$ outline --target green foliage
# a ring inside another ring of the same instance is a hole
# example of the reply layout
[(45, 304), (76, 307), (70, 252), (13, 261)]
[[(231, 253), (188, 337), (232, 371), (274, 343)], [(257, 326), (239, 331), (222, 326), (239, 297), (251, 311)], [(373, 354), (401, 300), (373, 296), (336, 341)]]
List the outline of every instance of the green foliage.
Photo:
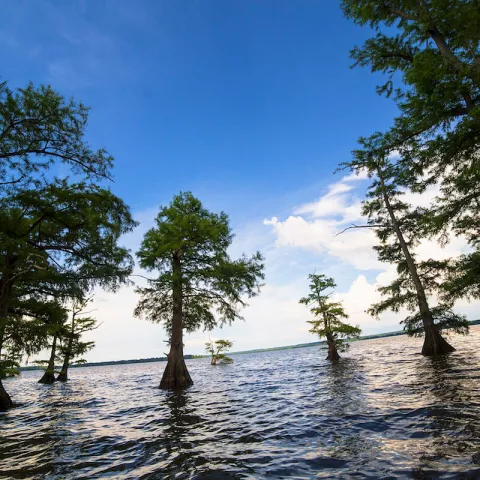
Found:
[(418, 262), (414, 250), (422, 239), (426, 221), (423, 209), (413, 209), (411, 205), (404, 201), (405, 190), (400, 183), (399, 159), (378, 157), (356, 158), (346, 165), (355, 172), (367, 171), (371, 180), (366, 199), (363, 203), (362, 213), (367, 217), (367, 225), (374, 229), (379, 242), (374, 248), (377, 252), (380, 261), (396, 265), (397, 278), (388, 285), (377, 288), (384, 298), (369, 308), (368, 313), (376, 317), (388, 310), (398, 312), (403, 308), (410, 312), (418, 312), (400, 321), (409, 335), (418, 336), (423, 334), (423, 321), (419, 312), (419, 295), (432, 296), (436, 295), (443, 298), (439, 305), (433, 308), (428, 307), (433, 320), (439, 329), (452, 329), (459, 333), (468, 333), (468, 323), (464, 316), (455, 314), (452, 310), (453, 302), (447, 300), (443, 294), (445, 278), (448, 268), (449, 262), (430, 259)]
[(444, 295), (448, 301), (463, 297), (479, 298), (480, 288), (479, 237), (480, 209), (478, 145), (480, 137), (480, 13), (477, 2), (469, 0), (454, 1), (446, 0), (425, 1), (395, 0), (343, 0), (342, 5), (346, 15), (360, 25), (368, 25), (377, 31), (376, 36), (367, 40), (363, 46), (354, 48), (351, 53), (356, 65), (367, 66), (374, 72), (381, 72), (387, 75), (386, 83), (378, 88), (379, 93), (392, 94), (400, 112), (389, 131), (360, 139), (361, 148), (354, 152), (356, 162), (367, 163), (371, 158), (384, 157), (395, 151), (400, 155), (395, 174), (398, 184), (422, 193), (428, 186), (437, 185), (440, 192), (431, 207), (422, 211), (423, 237), (435, 237), (440, 234), (444, 243), (452, 234), (465, 236), (474, 250), (457, 260), (449, 262)]
[(131, 231), (136, 224), (131, 217), (128, 207), (110, 192), (97, 186), (84, 184), (68, 184), (66, 180), (57, 179), (43, 188), (21, 191), (7, 197), (0, 198), (0, 255), (11, 260), (16, 281), (34, 282), (38, 277), (37, 270), (51, 271), (55, 275), (73, 278), (85, 288), (96, 283), (102, 286), (115, 288), (119, 282), (125, 281), (131, 272), (133, 261), (127, 250), (116, 245), (120, 235)]
[(0, 364), (7, 365), (14, 369), (13, 364), (19, 364), (26, 358), (27, 362), (30, 357), (50, 347), (49, 338), (54, 335), (58, 336), (62, 334), (67, 315), (66, 309), (56, 301), (33, 299), (35, 298), (21, 299), (16, 298), (12, 303), (9, 318), (4, 331)]
[(8, 357), (0, 361), (0, 379), (4, 379), (14, 377), (20, 375), (20, 362), (12, 358)]
[(299, 303), (306, 305), (316, 319), (308, 321), (312, 326), (310, 333), (318, 335), (321, 338), (331, 338), (339, 351), (345, 351), (350, 347), (346, 340), (358, 338), (361, 333), (361, 329), (357, 326), (349, 325), (341, 320), (349, 318), (340, 302), (332, 302), (330, 299), (334, 292), (336, 285), (333, 279), (329, 278), (322, 274), (309, 274), (310, 284), (310, 294), (300, 299)]
[[(128, 251), (118, 245), (120, 236), (132, 230), (136, 225), (127, 206), (106, 188), (102, 188), (98, 183), (109, 179), (113, 159), (104, 149), (94, 151), (84, 139), (89, 109), (73, 100), (67, 101), (50, 87), (42, 86), (37, 88), (30, 84), (25, 88), (11, 91), (4, 82), (0, 87), (0, 345), (6, 358), (20, 359), (48, 346), (49, 339), (61, 339), (64, 321), (58, 322), (52, 316), (52, 299), (59, 303), (77, 297), (97, 285), (112, 290), (127, 282), (133, 267), (133, 260)], [(66, 172), (63, 179), (57, 174), (62, 171)]]
[(212, 360), (212, 364), (219, 364), (217, 363), (229, 364), (233, 363), (233, 359), (227, 356), (226, 353), (233, 347), (233, 342), (228, 340), (224, 340), (220, 339), (220, 340), (206, 342), (206, 350), (211, 356)]
[(67, 364), (63, 366), (67, 368), (71, 364), (82, 364), (87, 363), (85, 359), (81, 358), (84, 354), (93, 349), (95, 345), (95, 341), (86, 341), (82, 340), (82, 336), (87, 332), (93, 331), (99, 326), (96, 319), (87, 315), (92, 312), (84, 311), (93, 298), (81, 298), (75, 300), (71, 308), (71, 317), (70, 324), (65, 329), (62, 336), (62, 343), (59, 349), (59, 353)]
[(42, 175), (58, 163), (67, 164), (73, 173), (97, 181), (102, 178), (108, 178), (113, 159), (104, 149), (95, 151), (83, 140), (88, 118), (88, 109), (84, 105), (73, 100), (67, 101), (49, 86), (36, 87), (31, 83), (25, 88), (20, 88), (14, 91), (10, 90), (5, 82), (0, 85), (0, 194), (17, 190), (21, 190), (40, 187), (49, 181)]
[[(223, 213), (217, 214), (209, 212), (190, 192), (177, 194), (169, 206), (161, 208), (156, 220), (156, 226), (147, 232), (137, 255), (141, 266), (150, 271), (158, 271), (158, 277), (148, 282), (150, 286), (136, 289), (142, 295), (135, 311), (136, 316), (145, 315), (148, 320), (155, 322), (163, 322), (168, 332), (171, 331), (173, 304), (172, 290), (175, 284), (181, 288), (183, 314), (183, 328), (190, 332), (202, 327), (207, 330), (241, 318), (238, 307), (246, 306), (245, 297), (251, 297), (257, 294), (260, 286), (259, 281), (264, 278), (262, 256), (258, 252), (250, 258), (243, 256), (237, 260), (231, 260), (227, 252), (233, 238), (227, 215)], [(172, 262), (174, 256), (180, 261), (180, 272), (174, 272)]]

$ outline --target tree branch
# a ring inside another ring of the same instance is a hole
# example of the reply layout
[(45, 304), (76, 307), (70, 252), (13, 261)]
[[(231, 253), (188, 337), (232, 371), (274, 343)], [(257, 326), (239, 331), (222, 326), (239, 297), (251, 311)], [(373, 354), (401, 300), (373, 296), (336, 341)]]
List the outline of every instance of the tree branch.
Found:
[(340, 232), (335, 235), (335, 237), (340, 235), (345, 232), (351, 229), (370, 228), (380, 228), (385, 226), (383, 225), (358, 225), (352, 224), (351, 226), (346, 228)]

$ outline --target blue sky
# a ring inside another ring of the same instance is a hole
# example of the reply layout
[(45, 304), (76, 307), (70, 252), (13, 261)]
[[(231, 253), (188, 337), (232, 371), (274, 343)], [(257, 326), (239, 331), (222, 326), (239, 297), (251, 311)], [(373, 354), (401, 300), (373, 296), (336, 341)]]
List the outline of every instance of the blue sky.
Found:
[[(306, 274), (316, 269), (334, 276), (365, 332), (398, 330), (398, 318), (375, 324), (363, 314), (363, 304), (355, 306), (364, 280), (371, 292), (385, 268), (376, 264), (367, 235), (338, 241), (333, 238), (336, 227), (356, 216), (344, 216), (348, 209), (357, 212), (365, 182), (348, 179), (342, 183), (342, 174), (333, 174), (338, 163), (349, 159), (358, 137), (387, 128), (396, 112), (393, 102), (377, 96), (374, 88), (381, 79), (364, 69), (350, 69), (349, 49), (365, 40), (372, 33), (343, 18), (338, 2), (311, 0), (177, 0), (173, 2), (146, 0), (19, 0), (3, 3), (0, 27), (1, 78), (15, 88), (28, 82), (49, 83), (68, 97), (73, 96), (91, 107), (88, 138), (93, 147), (105, 147), (116, 157), (114, 192), (127, 201), (143, 225), (125, 240), (134, 252), (159, 207), (181, 190), (191, 190), (213, 210), (226, 210), (238, 234), (233, 253), (259, 248), (267, 255), (267, 284), (263, 299), (256, 299), (245, 313), (247, 323), (219, 332), (218, 336), (234, 337), (238, 349), (294, 343), (315, 339), (309, 336), (304, 321), (307, 315), (296, 303), (306, 287)], [(161, 327), (131, 318), (136, 299), (131, 289), (118, 296), (100, 295), (98, 313), (105, 325), (96, 333), (98, 347), (89, 357), (95, 360), (157, 355), (163, 351)], [(186, 340), (186, 350), (198, 353), (206, 336), (201, 332)], [(138, 347), (127, 346), (133, 328), (139, 333)], [(277, 320), (277, 307), (291, 316)], [(361, 288), (353, 295), (352, 288)]]
[(234, 215), (240, 204), (245, 215), (258, 211), (258, 205), (278, 204), (277, 197), (327, 183), (338, 161), (348, 158), (358, 136), (382, 128), (391, 121), (394, 109), (393, 103), (377, 97), (374, 90), (376, 80), (366, 70), (350, 69), (349, 49), (366, 38), (367, 32), (344, 19), (337, 2), (307, 1), (159, 1), (19, 1), (2, 4), (0, 45), (3, 62), (1, 76), (13, 86), (20, 86), (29, 81), (50, 83), (67, 96), (73, 96), (91, 107), (89, 138), (94, 146), (106, 146), (116, 157), (115, 190), (136, 210), (145, 209), (183, 189), (193, 190), (210, 202)]

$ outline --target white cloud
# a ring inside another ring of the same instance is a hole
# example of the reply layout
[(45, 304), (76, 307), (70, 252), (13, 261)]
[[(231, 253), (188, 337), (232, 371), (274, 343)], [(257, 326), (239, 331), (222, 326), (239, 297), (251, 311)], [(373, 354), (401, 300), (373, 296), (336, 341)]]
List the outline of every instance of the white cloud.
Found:
[[(346, 217), (354, 219), (359, 218), (360, 208), (352, 210), (350, 207), (354, 204), (360, 205), (360, 201), (350, 193), (355, 190), (356, 186), (350, 183), (355, 182), (362, 181), (368, 178), (365, 170), (357, 174), (351, 174), (343, 177), (340, 182), (330, 184), (327, 188), (328, 192), (322, 196), (316, 201), (304, 204), (294, 209), (294, 213), (300, 215), (305, 214), (312, 217), (317, 218), (334, 217), (339, 216), (344, 218)], [(352, 218), (352, 212), (356, 214)]]
[(338, 292), (334, 297), (342, 302), (346, 312), (349, 316), (349, 323), (360, 326), (364, 335), (372, 334), (381, 331), (385, 332), (399, 330), (399, 321), (404, 317), (406, 312), (399, 314), (395, 314), (390, 312), (382, 316), (381, 322), (365, 312), (372, 304), (377, 302), (382, 298), (378, 290), (378, 281), (382, 274), (377, 277), (375, 283), (370, 284), (364, 275), (359, 275), (352, 283), (346, 292)]
[[(361, 216), (361, 204), (356, 194), (357, 186), (348, 183), (358, 179), (349, 175), (340, 181), (329, 186), (326, 193), (314, 202), (304, 204), (293, 211), (297, 214), (280, 221), (277, 217), (264, 220), (264, 224), (270, 226), (275, 234), (276, 239), (275, 248), (282, 250), (295, 248), (301, 256), (301, 250), (308, 251), (318, 256), (319, 261), (326, 257), (330, 258), (334, 265), (349, 265), (359, 274), (347, 291), (338, 293), (337, 297), (344, 301), (346, 311), (350, 314), (352, 323), (358, 323), (368, 333), (396, 330), (401, 319), (407, 315), (406, 310), (396, 314), (389, 312), (382, 315), (382, 322), (379, 323), (364, 312), (371, 304), (379, 301), (381, 297), (378, 291), (378, 286), (387, 284), (396, 278), (395, 266), (379, 262), (376, 253), (372, 248), (377, 242), (374, 229), (362, 228), (348, 230), (341, 235), (337, 234), (352, 223), (359, 225), (366, 225), (366, 219)], [(452, 236), (449, 243), (443, 247), (435, 240), (423, 240), (415, 250), (419, 260), (434, 259), (438, 260), (455, 257), (469, 249), (465, 239)], [(432, 202), (438, 194), (438, 188), (431, 188), (421, 195), (406, 192), (404, 200), (415, 206), (425, 206)], [(456, 311), (468, 313), (470, 319), (480, 316), (475, 310), (480, 303), (468, 304), (459, 301)], [(360, 271), (377, 271), (376, 280), (371, 284)], [(366, 175), (362, 174), (360, 179), (365, 179)], [(433, 305), (437, 301), (432, 299)]]
[[(254, 219), (235, 228), (236, 236), (230, 252), (234, 258), (244, 252), (249, 255), (258, 249), (265, 255), (267, 277), (260, 295), (249, 300), (249, 305), (242, 313), (246, 320), (211, 332), (211, 338), (225, 338), (234, 341), (234, 351), (311, 342), (317, 339), (308, 332), (310, 315), (307, 308), (297, 302), (308, 292), (308, 274), (316, 270), (334, 277), (340, 286), (335, 297), (343, 302), (352, 324), (358, 324), (365, 334), (400, 330), (399, 322), (407, 313), (385, 313), (379, 322), (365, 312), (371, 304), (380, 300), (378, 286), (391, 282), (396, 276), (395, 267), (378, 261), (372, 247), (375, 242), (375, 233), (369, 229), (353, 229), (340, 235), (336, 234), (352, 222), (364, 224), (360, 211), (359, 189), (364, 187), (357, 177), (348, 176), (329, 187), (324, 195), (315, 202), (303, 205), (304, 214), (298, 212), (282, 220), (274, 216), (262, 223)], [(104, 324), (90, 336), (98, 346), (86, 356), (89, 361), (112, 360), (161, 356), (166, 352), (166, 335), (162, 326), (132, 317), (138, 298), (132, 287), (127, 287), (115, 294), (99, 292), (95, 307), (95, 316)], [(444, 250), (434, 241), (423, 242), (416, 251), (420, 259), (453, 257), (466, 248), (462, 238), (453, 238)], [(158, 210), (156, 206), (134, 216), (142, 223), (135, 231), (124, 237), (123, 243), (136, 252), (146, 231), (152, 226)], [(210, 333), (200, 331), (185, 336), (185, 353), (204, 353), (204, 344)], [(457, 311), (465, 313), (471, 318), (478, 318), (478, 303), (458, 302)], [(136, 268), (136, 273), (148, 276), (153, 275)], [(141, 285), (145, 281), (136, 276), (135, 282)], [(265, 225), (270, 227), (270, 234), (265, 232)], [(327, 207), (332, 202), (332, 209)]]
[(366, 169), (362, 169), (360, 172), (356, 173), (352, 173), (342, 178), (341, 182), (362, 181), (368, 179), (368, 172)]

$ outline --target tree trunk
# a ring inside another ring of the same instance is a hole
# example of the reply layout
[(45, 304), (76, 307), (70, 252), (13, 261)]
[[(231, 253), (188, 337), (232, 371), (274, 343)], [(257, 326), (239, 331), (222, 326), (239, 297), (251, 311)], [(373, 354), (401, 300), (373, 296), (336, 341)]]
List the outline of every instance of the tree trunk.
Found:
[(335, 342), (331, 333), (327, 333), (328, 354), (327, 358), (326, 359), (331, 361), (335, 361), (340, 359), (340, 357), (337, 350)]
[(211, 365), (216, 365), (217, 363), (217, 358), (214, 354), (211, 359)]
[(13, 403), (10, 397), (6, 391), (2, 383), (1, 378), (0, 379), (0, 412), (6, 411), (7, 410), (13, 407)]
[(424, 328), (424, 344), (422, 350), (422, 354), (426, 356), (430, 356), (448, 353), (456, 350), (441, 336), (440, 332), (435, 324), (430, 310), (422, 283), (418, 274), (416, 265), (412, 257), (399, 225), (385, 189), (385, 185), (379, 171), (379, 176), (383, 189), (383, 196), (386, 207), (392, 222), (393, 228), (396, 234), (406, 261), (409, 271), (411, 277), (416, 289), (418, 305)]
[(64, 382), (68, 380), (68, 370), (71, 356), (73, 347), (73, 339), (75, 331), (75, 314), (72, 314), (72, 322), (69, 339), (66, 352), (65, 353), (64, 359), (61, 371), (57, 377), (57, 381), (61, 381)]
[(64, 358), (64, 360), (62, 368), (56, 380), (64, 382), (68, 380), (68, 370), (70, 359), (70, 355), (67, 353)]
[(38, 383), (46, 384), (50, 384), (54, 383), (55, 379), (55, 362), (56, 350), (57, 334), (55, 334), (53, 338), (51, 354), (47, 368), (44, 373), (44, 374)]
[(184, 360), (183, 347), (183, 317), (182, 304), (183, 306), (181, 259), (181, 252), (175, 252), (172, 260), (173, 282), (172, 288), (173, 304), (173, 308), (172, 329), (170, 343), (170, 350), (167, 363), (159, 388), (169, 390), (182, 389), (194, 384), (189, 374)]
[(425, 334), (424, 343), (422, 349), (422, 355), (426, 356), (430, 356), (449, 353), (455, 351), (455, 348), (448, 343), (442, 336), (439, 331), (436, 325), (435, 325), (432, 320), (432, 324), (429, 328), (425, 328)]
[[(1, 272), (0, 285), (0, 360), (2, 359), (2, 355), (1, 355), (6, 327), (8, 319), (8, 312), (13, 292), (13, 273), (12, 273), (15, 262), (15, 258), (11, 259), (7, 259), (5, 269)], [(2, 383), (1, 376), (0, 379), (0, 411), (5, 411), (13, 407), (13, 403), (10, 397), (6, 391)]]

